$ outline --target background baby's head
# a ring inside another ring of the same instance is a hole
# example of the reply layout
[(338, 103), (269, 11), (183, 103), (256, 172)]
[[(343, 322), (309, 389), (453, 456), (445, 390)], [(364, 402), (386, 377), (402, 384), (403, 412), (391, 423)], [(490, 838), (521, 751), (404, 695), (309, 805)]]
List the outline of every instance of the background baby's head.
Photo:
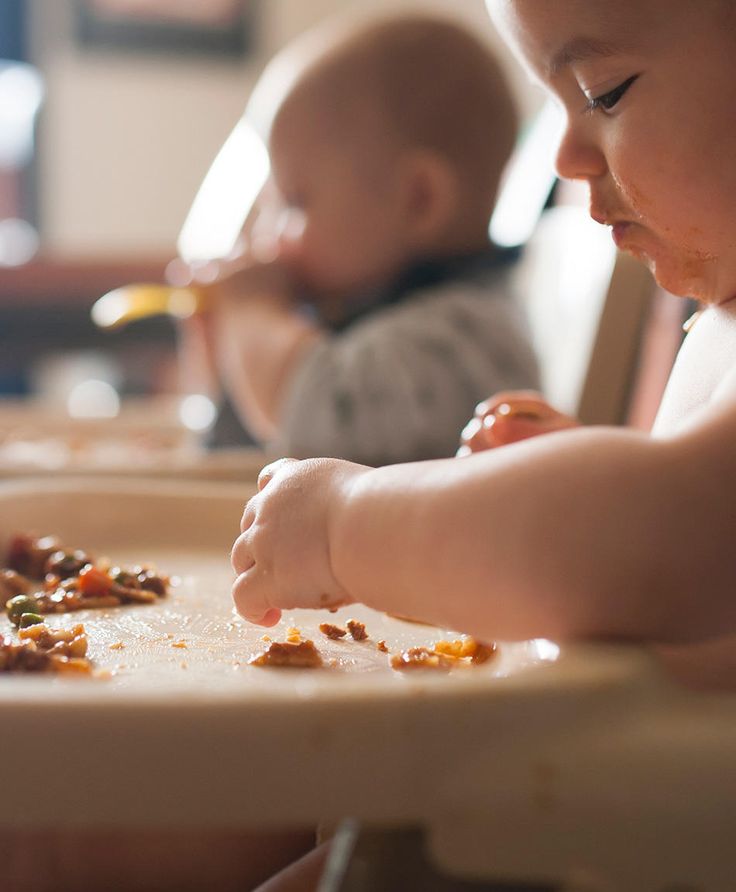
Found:
[(250, 105), (250, 114), (265, 123), (273, 174), (255, 231), (278, 226), (280, 254), (291, 263), (304, 284), (318, 292), (339, 295), (384, 284), (416, 260), (454, 256), (488, 246), (487, 229), (501, 173), (515, 142), (517, 117), (507, 84), (489, 49), (460, 25), (430, 14), (416, 13), (369, 21), (340, 21), (309, 35), (291, 47), (267, 69)]

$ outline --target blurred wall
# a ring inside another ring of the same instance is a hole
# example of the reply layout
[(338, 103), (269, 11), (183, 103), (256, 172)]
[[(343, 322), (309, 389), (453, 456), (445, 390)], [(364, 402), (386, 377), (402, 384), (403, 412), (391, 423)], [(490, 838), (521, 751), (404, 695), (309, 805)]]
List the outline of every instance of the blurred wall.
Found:
[[(250, 89), (266, 61), (285, 42), (331, 13), (353, 7), (358, 9), (399, 8), (399, 3), (366, 0), (259, 0), (254, 50), (246, 59), (231, 60), (214, 57), (133, 55), (81, 49), (74, 44), (71, 0), (31, 0), (32, 55), (46, 78), (47, 97), (41, 120), (38, 145), (38, 188), (43, 246), (47, 252), (67, 256), (95, 256), (173, 254), (176, 236), (197, 188), (215, 154), (242, 111)], [(486, 15), (483, 0), (429, 0), (419, 5), (452, 10), (485, 34), (505, 59), (525, 112), (537, 108), (539, 100), (496, 37)]]

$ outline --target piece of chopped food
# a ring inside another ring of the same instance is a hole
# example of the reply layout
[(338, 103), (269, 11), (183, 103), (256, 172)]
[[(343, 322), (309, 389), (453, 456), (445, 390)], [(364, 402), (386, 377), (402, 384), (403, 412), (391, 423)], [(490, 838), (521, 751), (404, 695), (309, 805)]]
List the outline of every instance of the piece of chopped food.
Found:
[(265, 667), (305, 668), (319, 668), (324, 664), (320, 655), (312, 640), (307, 640), (296, 643), (286, 642), (272, 642), (264, 652), (252, 656), (248, 661), (250, 665)]
[(496, 643), (487, 644), (476, 642), (477, 647), (475, 651), (471, 656), (471, 663), (476, 664), (481, 664), (486, 662), (495, 657), (497, 649)]
[(0, 570), (0, 602), (4, 604), (10, 599), (16, 596), (30, 592), (34, 584), (15, 570), (8, 569)]
[(388, 653), (388, 648), (386, 644), (385, 640), (382, 640), (378, 641), (376, 646), (377, 650), (382, 651), (380, 652)]
[(50, 630), (45, 624), (35, 624), (18, 631), (19, 642), (14, 644), (10, 638), (0, 635), (0, 672), (90, 674), (92, 668), (87, 656), (87, 637), (83, 624), (77, 624), (69, 629)]
[(433, 647), (435, 652), (458, 659), (462, 659), (469, 658), (471, 662), (478, 664), (488, 661), (495, 653), (496, 648), (495, 644), (488, 645), (480, 643), (474, 637), (466, 637), (466, 638), (449, 641), (442, 640), (435, 643)]
[(182, 649), (186, 649), (187, 645), (186, 641), (182, 640), (178, 641), (174, 641), (171, 645), (173, 648)]
[(426, 647), (413, 647), (394, 655), (390, 660), (391, 667), (397, 670), (432, 669), (448, 670), (458, 663), (456, 659), (438, 653)]
[(52, 553), (48, 558), (45, 564), (45, 575), (52, 575), (61, 580), (66, 579), (73, 576), (77, 576), (84, 567), (93, 563), (92, 558), (85, 552), (80, 550), (68, 551), (61, 549)]
[(341, 639), (347, 635), (347, 630), (341, 628), (333, 624), (327, 623), (321, 623), (319, 626), (319, 630), (327, 637), (334, 640)]
[(58, 538), (54, 536), (47, 536), (38, 538), (23, 534), (16, 534), (10, 542), (7, 559), (7, 567), (31, 579), (40, 579), (44, 576), (46, 563), (51, 554), (57, 551), (62, 547)]
[(434, 669), (447, 670), (461, 666), (477, 665), (487, 662), (496, 654), (496, 645), (481, 643), (471, 637), (450, 641), (440, 640), (430, 647), (413, 647), (390, 658), (392, 668), (399, 670), (424, 669)]
[[(82, 609), (111, 607), (133, 603), (153, 603), (168, 594), (169, 578), (161, 575), (150, 567), (136, 566), (130, 570), (110, 566), (105, 560), (96, 562), (86, 551), (66, 549), (54, 535), (40, 538), (19, 534), (12, 539), (6, 562), (8, 567), (0, 578), (0, 598), (6, 591), (9, 596), (2, 599), (11, 622), (18, 626), (22, 613), (44, 614), (68, 612)], [(30, 580), (44, 580), (40, 586)]]
[(124, 642), (120, 641), (119, 641), (109, 645), (109, 649), (112, 650), (121, 650), (125, 648), (126, 646)]
[(33, 625), (44, 623), (44, 619), (40, 614), (30, 613), (23, 613), (20, 617), (19, 628), (23, 629)]
[(364, 640), (369, 637), (364, 624), (355, 620), (348, 620), (347, 625), (348, 630), (352, 638), (357, 641)]
[(23, 614), (39, 612), (39, 601), (32, 595), (25, 594), (18, 595), (8, 600), (5, 606), (9, 621), (18, 627)]

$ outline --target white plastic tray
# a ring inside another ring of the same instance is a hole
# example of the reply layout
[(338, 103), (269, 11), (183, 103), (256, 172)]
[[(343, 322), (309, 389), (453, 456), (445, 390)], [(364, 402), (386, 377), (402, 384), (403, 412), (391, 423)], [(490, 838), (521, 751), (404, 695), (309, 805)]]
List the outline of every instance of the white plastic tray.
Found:
[[(24, 765), (48, 765), (50, 751), (64, 755), (51, 769), (29, 774), (15, 770), (15, 759), (0, 758), (1, 824), (36, 826), (56, 821), (79, 826), (255, 826), (308, 823), (351, 815), (381, 824), (422, 823), (429, 827), (434, 855), (453, 870), (533, 881), (602, 877), (612, 884), (589, 887), (644, 892), (677, 882), (719, 892), (733, 889), (732, 844), (736, 797), (732, 757), (736, 743), (736, 715), (731, 698), (688, 694), (667, 684), (644, 653), (635, 649), (594, 647), (557, 648), (546, 641), (501, 645), (497, 662), (444, 675), (395, 673), (374, 643), (382, 637), (391, 650), (447, 637), (448, 633), (396, 620), (357, 606), (335, 614), (293, 611), (269, 636), (282, 638), (286, 626), (297, 626), (335, 664), (320, 671), (264, 670), (246, 665), (265, 631), (232, 617), (228, 550), (237, 530), (245, 492), (225, 485), (70, 480), (10, 482), (0, 485), (0, 541), (18, 530), (59, 534), (68, 544), (86, 547), (117, 562), (154, 561), (160, 570), (183, 577), (171, 597), (161, 604), (56, 617), (53, 622), (84, 621), (90, 635), (92, 658), (115, 674), (108, 680), (0, 677), (0, 717), (5, 753), (20, 752)], [(370, 642), (329, 641), (316, 630), (321, 621), (341, 622), (350, 616), (366, 622)], [(68, 808), (68, 789), (74, 784), (75, 809)]]

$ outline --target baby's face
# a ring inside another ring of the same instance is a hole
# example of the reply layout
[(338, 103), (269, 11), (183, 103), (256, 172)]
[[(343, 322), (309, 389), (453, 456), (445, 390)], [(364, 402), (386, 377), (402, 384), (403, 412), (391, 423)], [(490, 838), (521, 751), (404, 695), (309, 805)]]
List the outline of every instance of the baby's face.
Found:
[(724, 21), (728, 0), (553, 0), (491, 0), (489, 6), (500, 29), (531, 71), (561, 105), (567, 118), (556, 162), (561, 177), (586, 180), (590, 188), (590, 213), (596, 220), (613, 226), (614, 240), (623, 249), (647, 261), (661, 284), (669, 291), (719, 303), (736, 295), (736, 33)]
[(298, 102), (276, 118), (269, 144), (273, 187), (270, 205), (263, 209), (264, 218), (270, 215), (278, 230), (277, 254), (289, 265), (303, 285), (321, 297), (339, 297), (353, 291), (380, 285), (394, 276), (406, 260), (407, 249), (402, 237), (401, 216), (393, 184), (395, 176), (394, 155), (382, 141), (380, 128), (362, 140), (354, 134), (341, 133), (310, 103)]

